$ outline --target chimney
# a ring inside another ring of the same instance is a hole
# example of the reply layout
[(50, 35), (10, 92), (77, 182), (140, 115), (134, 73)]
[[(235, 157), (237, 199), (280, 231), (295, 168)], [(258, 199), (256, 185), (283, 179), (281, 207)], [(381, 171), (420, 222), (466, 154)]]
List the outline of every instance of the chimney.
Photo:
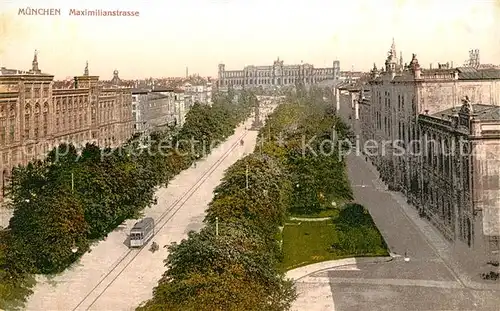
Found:
[(430, 69), (432, 70), (432, 63), (430, 63), (429, 68)]
[(453, 65), (453, 61), (451, 61), (451, 67), (449, 68), (454, 68)]

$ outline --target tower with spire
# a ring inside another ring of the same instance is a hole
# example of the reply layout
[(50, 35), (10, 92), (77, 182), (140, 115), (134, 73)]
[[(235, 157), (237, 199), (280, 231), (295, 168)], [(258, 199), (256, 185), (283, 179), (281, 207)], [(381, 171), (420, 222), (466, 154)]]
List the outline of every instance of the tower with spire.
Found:
[(111, 81), (111, 84), (116, 87), (117, 86), (121, 86), (121, 79), (119, 77), (119, 72), (116, 68), (113, 72), (113, 77)]
[(375, 63), (374, 62), (372, 70), (370, 72), (371, 78), (374, 79), (378, 77), (379, 77), (380, 73)]
[(395, 41), (393, 37), (391, 47), (388, 53), (388, 56), (385, 63), (385, 68), (387, 72), (389, 72), (393, 73), (396, 71), (398, 64), (397, 54), (396, 50)]
[(35, 49), (34, 56), (32, 63), (32, 69), (30, 71), (31, 74), (41, 74), (41, 70), (39, 70), (38, 63), (37, 54), (38, 56), (38, 51), (36, 50)]
[(74, 88), (78, 89), (79, 88), (95, 88), (97, 85), (99, 76), (90, 76), (89, 71), (88, 65), (88, 61), (86, 61), (86, 64), (84, 70), (83, 75), (74, 77)]
[(403, 60), (403, 53), (400, 51), (399, 65), (399, 72), (401, 73), (403, 72), (405, 68)]

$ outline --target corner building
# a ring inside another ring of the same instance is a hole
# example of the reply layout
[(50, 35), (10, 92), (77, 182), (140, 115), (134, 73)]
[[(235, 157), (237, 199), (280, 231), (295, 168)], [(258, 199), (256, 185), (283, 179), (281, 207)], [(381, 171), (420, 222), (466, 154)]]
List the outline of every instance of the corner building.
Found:
[[(389, 190), (401, 191), (407, 196), (407, 200), (452, 244), (464, 263), (477, 267), (491, 260), (498, 260), (500, 228), (500, 70), (491, 68), (465, 67), (452, 68), (449, 64), (439, 64), (437, 68), (422, 69), (414, 53), (409, 64), (403, 64), (402, 55), (398, 60), (394, 41), (381, 71), (374, 65), (369, 81), (364, 87), (370, 91), (368, 96), (359, 96), (354, 106), (359, 115), (360, 141), (366, 155), (378, 169), (381, 178), (388, 186)], [(377, 145), (376, 150), (367, 147)]]
[(99, 77), (89, 75), (88, 64), (85, 68), (83, 75), (74, 77), (74, 89), (54, 89), (54, 76), (43, 73), (39, 70), (37, 56), (35, 52), (31, 70), (27, 72), (12, 71), (0, 75), (0, 157), (1, 179), (0, 200), (4, 197), (5, 193), (4, 189), (14, 167), (26, 164), (35, 159), (44, 157), (48, 151), (61, 143), (68, 142), (77, 146), (84, 146), (87, 142), (94, 143), (104, 147), (116, 147), (125, 142), (131, 137), (133, 129), (131, 89), (122, 88), (105, 88), (98, 86)]

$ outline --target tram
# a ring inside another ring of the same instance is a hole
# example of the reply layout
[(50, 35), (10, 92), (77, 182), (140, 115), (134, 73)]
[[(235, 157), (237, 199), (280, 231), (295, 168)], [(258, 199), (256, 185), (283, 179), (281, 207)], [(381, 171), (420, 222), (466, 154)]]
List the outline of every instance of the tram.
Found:
[(130, 248), (142, 247), (144, 245), (154, 236), (154, 218), (148, 217), (141, 220), (134, 225), (130, 232)]

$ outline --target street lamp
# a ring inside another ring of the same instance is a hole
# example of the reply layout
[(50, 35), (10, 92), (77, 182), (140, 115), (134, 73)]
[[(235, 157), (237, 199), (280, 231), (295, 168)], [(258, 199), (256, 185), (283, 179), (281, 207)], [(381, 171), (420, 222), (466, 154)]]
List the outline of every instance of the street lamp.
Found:
[(218, 217), (214, 218), (216, 219), (216, 236), (220, 235), (219, 234), (219, 222)]
[(410, 260), (410, 259), (407, 254), (407, 252), (405, 252), (404, 256), (404, 260), (405, 262), (409, 262)]
[(76, 253), (78, 251), (78, 247), (76, 245), (74, 241), (73, 244), (73, 245), (71, 249), (72, 253)]

